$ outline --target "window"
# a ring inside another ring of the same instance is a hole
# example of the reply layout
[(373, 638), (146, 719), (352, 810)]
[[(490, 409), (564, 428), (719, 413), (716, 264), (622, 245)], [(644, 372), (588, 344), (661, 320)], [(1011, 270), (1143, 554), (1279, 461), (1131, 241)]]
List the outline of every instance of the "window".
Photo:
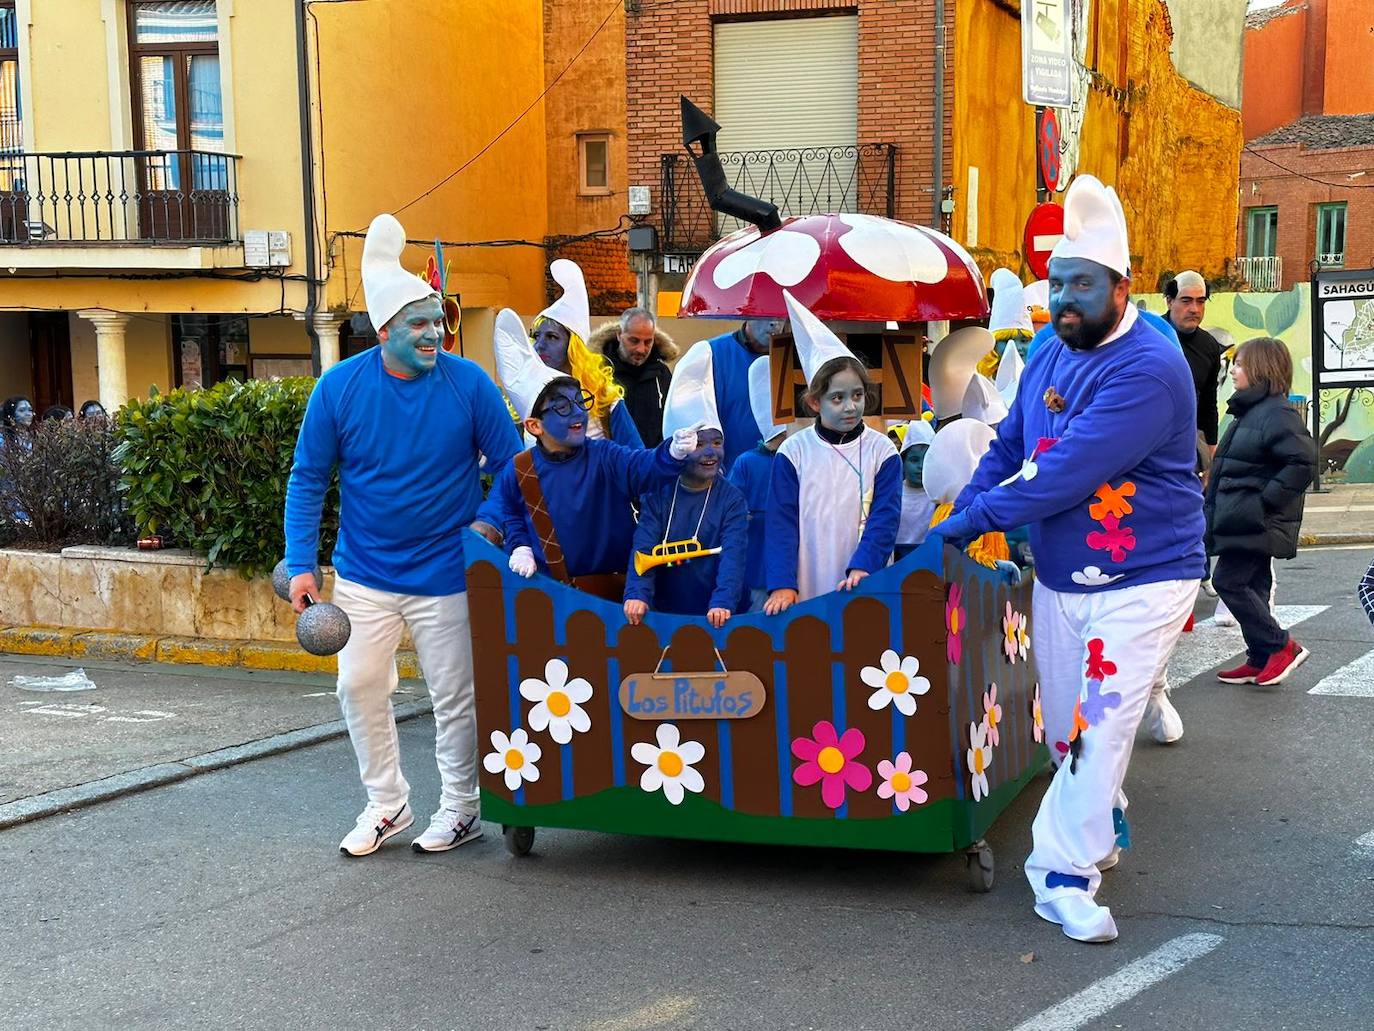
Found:
[(609, 165), (610, 159), (610, 133), (583, 133), (577, 135), (579, 170), (579, 194), (586, 196), (607, 196), (611, 194)]
[(1272, 257), (1277, 255), (1277, 234), (1278, 212), (1277, 207), (1247, 208), (1247, 245), (1246, 252), (1248, 257)]
[(174, 386), (193, 390), (211, 386), (228, 379), (242, 381), (248, 379), (249, 357), (248, 319), (236, 316), (187, 314), (172, 316), (172, 334), (174, 359)]
[(1320, 265), (1329, 268), (1341, 268), (1344, 264), (1344, 258), (1346, 227), (1346, 202), (1318, 205), (1316, 222), (1317, 236), (1316, 256)]
[(20, 85), (18, 73), (18, 45), (17, 22), (14, 0), (0, 0), (0, 154), (11, 154), (23, 152), (23, 135)]

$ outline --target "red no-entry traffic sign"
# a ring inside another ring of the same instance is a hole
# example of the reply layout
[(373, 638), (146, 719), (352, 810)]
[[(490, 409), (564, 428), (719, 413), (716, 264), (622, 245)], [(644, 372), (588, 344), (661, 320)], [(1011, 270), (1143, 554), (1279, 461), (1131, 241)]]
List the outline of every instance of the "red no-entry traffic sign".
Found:
[(1025, 227), (1023, 242), (1023, 251), (1026, 261), (1038, 279), (1046, 279), (1048, 274), (1048, 260), (1055, 244), (1062, 238), (1064, 229), (1064, 215), (1062, 206), (1054, 203), (1041, 203), (1032, 210)]

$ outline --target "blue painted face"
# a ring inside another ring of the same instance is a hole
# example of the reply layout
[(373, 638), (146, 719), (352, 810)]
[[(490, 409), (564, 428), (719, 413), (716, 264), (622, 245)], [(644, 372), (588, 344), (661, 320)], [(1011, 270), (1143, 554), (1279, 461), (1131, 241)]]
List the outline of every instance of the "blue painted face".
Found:
[(427, 373), (435, 366), (444, 335), (444, 317), (442, 304), (438, 296), (434, 295), (406, 304), (379, 333), (384, 362), (387, 368), (396, 373), (411, 378)]
[(585, 444), (589, 405), (587, 396), (581, 389), (570, 385), (555, 387), (552, 393), (544, 402), (542, 410), (533, 417), (539, 421), (544, 443), (555, 445), (548, 450), (559, 451), (580, 448)]
[(923, 486), (923, 465), (930, 445), (922, 444), (915, 444), (902, 454), (904, 480), (911, 486), (919, 488)]
[(749, 319), (743, 325), (743, 336), (751, 352), (758, 355), (763, 355), (768, 353), (773, 337), (782, 332), (786, 324), (783, 319)]
[(1125, 294), (1121, 287), (1124, 280), (1113, 283), (1109, 271), (1105, 266), (1085, 258), (1053, 258), (1049, 263), (1049, 308), (1056, 333), (1071, 349), (1088, 350), (1097, 346), (1115, 327), (1124, 312)]
[(568, 352), (570, 341), (570, 334), (568, 329), (553, 319), (544, 319), (534, 332), (533, 339), (534, 348), (545, 365), (565, 373), (569, 371)]
[(723, 447), (723, 433), (718, 429), (708, 428), (697, 431), (697, 448), (688, 456), (687, 465), (684, 471), (687, 475), (698, 481), (707, 482), (715, 478), (719, 471), (724, 454)]
[(833, 432), (846, 433), (853, 431), (860, 425), (866, 406), (866, 388), (858, 374), (852, 368), (843, 368), (830, 378), (829, 383), (820, 398), (819, 415), (822, 426)]

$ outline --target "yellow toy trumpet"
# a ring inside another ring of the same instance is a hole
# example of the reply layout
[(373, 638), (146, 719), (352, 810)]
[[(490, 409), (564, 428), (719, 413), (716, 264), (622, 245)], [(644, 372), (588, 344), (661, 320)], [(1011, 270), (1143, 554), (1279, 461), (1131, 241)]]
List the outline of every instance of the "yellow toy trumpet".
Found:
[(634, 556), (634, 566), (636, 574), (642, 575), (648, 570), (662, 566), (673, 566), (681, 564), (692, 559), (719, 554), (723, 548), (703, 548), (699, 540), (694, 537), (689, 539), (662, 543), (655, 546), (648, 554), (636, 552)]

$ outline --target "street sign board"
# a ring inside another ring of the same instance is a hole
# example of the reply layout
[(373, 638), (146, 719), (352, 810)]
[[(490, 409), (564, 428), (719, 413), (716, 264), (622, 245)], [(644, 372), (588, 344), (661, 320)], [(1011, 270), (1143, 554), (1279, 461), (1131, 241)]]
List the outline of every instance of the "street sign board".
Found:
[(1028, 105), (1068, 109), (1072, 103), (1069, 0), (1021, 0), (1022, 37), (1022, 63), (1023, 99)]
[(1044, 280), (1048, 274), (1048, 261), (1054, 246), (1062, 237), (1064, 229), (1064, 212), (1060, 205), (1053, 203), (1041, 203), (1034, 208), (1027, 220), (1024, 232), (1023, 247), (1026, 262), (1038, 279)]
[(1041, 190), (1057, 191), (1060, 176), (1061, 162), (1061, 141), (1058, 120), (1054, 110), (1050, 108), (1039, 108), (1037, 112), (1037, 164)]
[(1364, 386), (1374, 385), (1374, 270), (1318, 271), (1313, 282), (1313, 356), (1314, 386), (1314, 396), (1320, 388)]

